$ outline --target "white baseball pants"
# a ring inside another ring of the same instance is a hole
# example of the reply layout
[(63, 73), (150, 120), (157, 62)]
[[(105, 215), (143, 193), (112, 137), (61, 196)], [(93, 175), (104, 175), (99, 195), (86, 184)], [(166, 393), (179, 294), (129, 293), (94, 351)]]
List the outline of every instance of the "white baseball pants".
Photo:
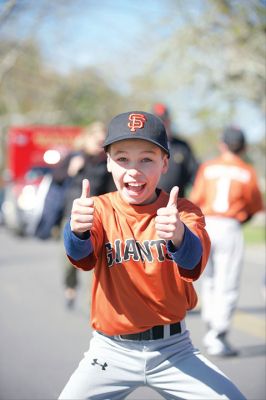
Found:
[(241, 273), (243, 264), (244, 244), (242, 228), (239, 222), (235, 219), (212, 217), (206, 217), (206, 228), (211, 240), (211, 251), (209, 259), (204, 272), (201, 278), (201, 310), (202, 318), (212, 329), (218, 333), (229, 331), (234, 311), (236, 308), (239, 292)]
[(157, 391), (166, 399), (187, 399), (210, 400), (221, 399), (244, 400), (245, 398), (229, 379), (215, 366), (204, 357), (191, 345), (188, 329), (180, 334), (176, 334), (165, 339), (135, 341), (106, 336), (94, 331), (89, 350), (86, 354), (60, 395), (59, 399), (64, 400), (68, 399), (113, 400), (121, 400), (126, 398), (136, 387), (147, 386)]

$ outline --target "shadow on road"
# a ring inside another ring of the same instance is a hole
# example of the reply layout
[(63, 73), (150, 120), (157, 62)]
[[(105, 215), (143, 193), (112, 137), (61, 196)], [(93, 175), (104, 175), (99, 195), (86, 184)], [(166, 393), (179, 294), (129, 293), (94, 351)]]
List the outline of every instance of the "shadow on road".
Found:
[(250, 346), (242, 347), (240, 351), (239, 356), (241, 358), (258, 357), (258, 356), (260, 357), (264, 355), (266, 355), (266, 346), (265, 344), (261, 344), (261, 345)]

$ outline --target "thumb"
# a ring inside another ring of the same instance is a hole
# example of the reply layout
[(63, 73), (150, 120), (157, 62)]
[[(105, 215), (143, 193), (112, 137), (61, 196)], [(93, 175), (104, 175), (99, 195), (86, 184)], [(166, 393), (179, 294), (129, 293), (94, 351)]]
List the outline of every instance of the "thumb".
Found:
[(89, 198), (90, 196), (90, 184), (88, 179), (83, 179), (82, 184), (82, 189), (81, 198)]
[(173, 207), (177, 208), (177, 202), (179, 190), (179, 187), (178, 186), (174, 186), (171, 190), (169, 197), (169, 201), (168, 202), (167, 207)]

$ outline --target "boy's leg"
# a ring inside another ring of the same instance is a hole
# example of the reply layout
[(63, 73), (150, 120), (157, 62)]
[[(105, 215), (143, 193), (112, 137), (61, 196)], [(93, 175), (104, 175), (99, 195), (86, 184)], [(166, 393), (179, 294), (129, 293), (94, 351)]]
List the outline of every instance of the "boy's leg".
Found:
[(163, 346), (155, 350), (155, 346), (147, 355), (148, 357), (146, 375), (148, 385), (159, 392), (165, 399), (181, 399), (214, 400), (219, 399), (244, 400), (245, 398), (237, 388), (219, 369), (196, 350), (193, 347), (190, 341), (188, 331), (181, 335), (176, 335), (164, 341)]
[(104, 400), (109, 399), (116, 400), (125, 399), (135, 388), (139, 386), (141, 380), (143, 385), (143, 380), (145, 360), (141, 358), (141, 352), (134, 350), (135, 342), (132, 346), (129, 343), (125, 348), (123, 344), (94, 332), (90, 344), (89, 351), (84, 354), (84, 357), (66, 385), (59, 397), (60, 400), (71, 399), (91, 399)]
[(69, 308), (73, 308), (74, 305), (76, 300), (77, 295), (78, 279), (78, 270), (71, 264), (66, 260), (64, 264), (64, 283), (65, 289), (64, 293), (66, 302), (66, 306)]
[[(215, 223), (215, 220), (208, 224), (208, 231), (212, 241), (211, 261), (213, 266), (212, 277), (208, 275), (208, 263), (202, 277), (202, 289), (201, 293), (202, 305), (202, 316), (206, 318), (206, 310), (212, 308), (212, 313), (208, 314), (209, 322), (209, 330), (205, 336), (203, 342), (208, 354), (222, 356), (232, 356), (237, 355), (237, 351), (231, 346), (227, 339), (227, 335), (230, 331), (232, 318), (236, 307), (239, 294), (240, 276), (243, 263), (243, 235), (238, 221), (224, 219)], [(219, 232), (216, 231), (219, 226)], [(209, 297), (205, 295), (209, 293)]]
[(205, 269), (201, 277), (200, 298), (201, 301), (200, 306), (201, 317), (206, 326), (207, 330), (210, 327), (213, 317), (215, 311), (214, 308), (213, 294), (214, 290), (214, 274), (213, 255), (213, 251), (211, 251), (210, 256)]
[(243, 265), (243, 254), (244, 250), (243, 235), (240, 227), (237, 225), (231, 227), (231, 236), (229, 241), (225, 239), (230, 235), (225, 235), (220, 246), (219, 252), (217, 251), (215, 263), (216, 265), (215, 281), (214, 285), (215, 289), (215, 296), (216, 312), (213, 317), (213, 324), (212, 328), (218, 332), (225, 332), (230, 331), (233, 314), (236, 308), (237, 302), (239, 295), (240, 282), (241, 278), (241, 273)]

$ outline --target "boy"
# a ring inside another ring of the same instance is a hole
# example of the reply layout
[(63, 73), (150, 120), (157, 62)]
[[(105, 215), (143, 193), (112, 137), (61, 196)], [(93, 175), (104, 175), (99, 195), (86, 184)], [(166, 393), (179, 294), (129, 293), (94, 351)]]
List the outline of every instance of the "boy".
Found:
[(111, 120), (104, 146), (107, 156), (107, 168), (112, 175), (118, 191), (97, 197), (91, 198), (88, 179), (83, 181), (81, 197), (74, 201), (70, 220), (65, 229), (65, 245), (67, 254), (73, 265), (84, 270), (94, 269), (94, 279), (92, 291), (91, 321), (93, 332), (90, 348), (60, 395), (60, 399), (124, 399), (139, 386), (147, 385), (169, 399), (245, 399), (236, 387), (192, 346), (184, 320), (186, 311), (195, 307), (197, 298), (191, 282), (198, 278), (206, 265), (211, 244), (204, 228), (204, 218), (200, 210), (187, 200), (178, 198), (178, 188), (174, 187), (169, 194), (157, 188), (160, 176), (167, 171), (169, 154), (165, 127), (160, 119), (149, 113), (137, 111), (120, 114)]
[(191, 201), (200, 207), (206, 218), (206, 228), (211, 239), (212, 246), (209, 259), (201, 281), (201, 316), (206, 325), (207, 332), (203, 339), (203, 343), (209, 355), (222, 356), (238, 356), (238, 351), (229, 343), (227, 338), (230, 330), (232, 320), (238, 301), (244, 252), (244, 244), (242, 227), (244, 223), (250, 220), (255, 214), (263, 209), (262, 195), (259, 186), (255, 169), (243, 159), (246, 149), (246, 140), (244, 132), (237, 127), (229, 126), (223, 131), (218, 146), (220, 155), (203, 163), (199, 169), (190, 196)]

